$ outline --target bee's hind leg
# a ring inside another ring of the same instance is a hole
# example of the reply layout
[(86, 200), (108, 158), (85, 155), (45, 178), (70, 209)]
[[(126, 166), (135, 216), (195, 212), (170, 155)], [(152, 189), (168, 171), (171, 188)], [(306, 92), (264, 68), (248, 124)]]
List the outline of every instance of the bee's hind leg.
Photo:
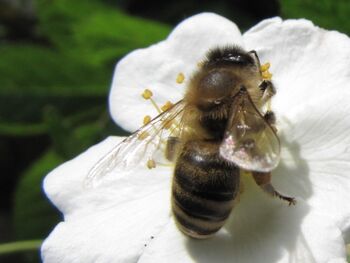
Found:
[(270, 172), (266, 173), (258, 172), (252, 172), (253, 177), (257, 185), (260, 186), (261, 189), (268, 194), (274, 197), (277, 197), (284, 201), (288, 202), (289, 205), (295, 205), (296, 203), (296, 201), (294, 197), (291, 197), (285, 196), (276, 191), (274, 187), (272, 186), (271, 181), (271, 174)]
[(276, 89), (271, 81), (267, 80), (263, 80), (260, 84), (259, 87), (263, 94), (262, 95), (261, 102), (263, 105), (268, 102), (269, 102), (272, 97), (276, 94)]

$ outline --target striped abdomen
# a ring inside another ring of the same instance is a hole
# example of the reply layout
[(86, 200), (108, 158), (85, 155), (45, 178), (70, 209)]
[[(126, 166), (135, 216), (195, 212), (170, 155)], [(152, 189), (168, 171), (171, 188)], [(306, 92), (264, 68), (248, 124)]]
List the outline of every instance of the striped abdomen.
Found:
[(205, 141), (192, 141), (187, 143), (177, 160), (174, 174), (172, 190), (172, 206), (175, 219), (180, 230), (191, 237), (200, 238), (205, 238), (215, 233), (223, 226), (233, 207), (235, 199), (239, 191), (239, 170), (236, 166), (225, 163), (219, 156), (218, 149), (220, 143)]

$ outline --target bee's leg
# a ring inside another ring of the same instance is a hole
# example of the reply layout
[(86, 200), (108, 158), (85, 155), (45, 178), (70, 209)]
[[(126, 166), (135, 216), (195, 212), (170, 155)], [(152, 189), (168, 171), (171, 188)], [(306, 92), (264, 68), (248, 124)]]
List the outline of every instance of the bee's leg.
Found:
[(276, 121), (276, 117), (273, 111), (270, 110), (268, 111), (264, 114), (264, 118), (267, 123), (272, 126), (275, 125)]
[(261, 98), (262, 102), (263, 105), (268, 102), (269, 102), (272, 97), (276, 94), (276, 90), (274, 86), (271, 81), (267, 80), (263, 80), (259, 86), (260, 89), (263, 93), (262, 100)]
[(269, 110), (264, 114), (264, 118), (266, 122), (270, 125), (275, 132), (277, 132), (277, 129), (275, 125), (276, 123), (276, 117), (273, 111)]
[(165, 154), (166, 158), (170, 161), (174, 161), (176, 156), (179, 149), (180, 144), (180, 140), (178, 137), (174, 137), (170, 136), (169, 138), (168, 136), (167, 142)]
[(271, 174), (270, 172), (266, 173), (258, 172), (252, 172), (253, 177), (257, 185), (265, 192), (274, 197), (277, 197), (289, 203), (289, 205), (295, 205), (296, 203), (296, 201), (294, 197), (291, 197), (285, 196), (281, 194), (275, 190), (271, 183)]

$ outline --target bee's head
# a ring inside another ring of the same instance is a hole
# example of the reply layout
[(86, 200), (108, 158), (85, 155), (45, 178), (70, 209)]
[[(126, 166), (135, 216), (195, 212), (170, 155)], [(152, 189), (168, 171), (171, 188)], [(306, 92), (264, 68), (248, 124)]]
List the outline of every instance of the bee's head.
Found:
[(215, 67), (230, 67), (235, 68), (250, 67), (254, 67), (258, 63), (258, 59), (255, 51), (247, 52), (241, 48), (237, 46), (227, 46), (222, 48), (216, 48), (209, 51), (206, 56), (206, 60), (204, 63), (204, 67), (210, 68)]
[(245, 86), (246, 79), (251, 79), (260, 74), (258, 62), (252, 53), (248, 53), (239, 48), (234, 46), (234, 47), (217, 48), (209, 51), (203, 64), (200, 70), (193, 76), (190, 87), (187, 94), (193, 104), (199, 108), (205, 110), (209, 110), (231, 100), (231, 99), (239, 90), (243, 86)]

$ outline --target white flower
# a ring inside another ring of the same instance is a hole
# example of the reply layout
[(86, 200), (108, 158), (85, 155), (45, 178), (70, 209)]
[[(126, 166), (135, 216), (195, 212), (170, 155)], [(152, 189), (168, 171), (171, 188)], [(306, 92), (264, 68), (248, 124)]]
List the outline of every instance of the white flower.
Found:
[[(226, 226), (212, 239), (201, 241), (189, 239), (181, 234), (175, 226), (170, 209), (170, 186), (172, 173), (170, 168), (160, 167), (149, 171), (140, 165), (135, 171), (108, 175), (98, 188), (84, 189), (84, 179), (92, 166), (121, 139), (114, 137), (109, 138), (51, 172), (45, 179), (44, 188), (48, 196), (64, 215), (64, 221), (57, 225), (42, 246), (42, 259), (47, 263), (66, 262), (228, 262), (242, 263), (303, 262), (346, 262), (345, 242), (350, 242), (350, 43), (349, 37), (337, 32), (320, 29), (307, 20), (289, 20), (283, 21), (279, 18), (266, 19), (242, 35), (234, 23), (214, 14), (205, 13), (190, 18), (178, 25), (166, 40), (148, 48), (134, 51), (118, 63), (110, 96), (111, 113), (116, 122), (131, 132), (140, 126), (144, 115), (156, 115), (154, 108), (139, 96), (146, 87), (151, 89), (157, 102), (161, 104), (168, 100), (174, 102), (180, 99), (186, 86), (186, 81), (209, 48), (229, 44), (239, 44), (247, 50), (256, 50), (262, 62), (271, 61), (271, 70), (277, 91), (272, 107), (277, 115), (282, 147), (282, 162), (273, 172), (273, 184), (281, 192), (298, 198), (298, 204), (289, 208), (285, 203), (267, 196), (254, 184), (249, 176), (243, 176), (245, 189)], [(180, 71), (185, 77), (184, 83), (178, 84), (175, 80)]]

